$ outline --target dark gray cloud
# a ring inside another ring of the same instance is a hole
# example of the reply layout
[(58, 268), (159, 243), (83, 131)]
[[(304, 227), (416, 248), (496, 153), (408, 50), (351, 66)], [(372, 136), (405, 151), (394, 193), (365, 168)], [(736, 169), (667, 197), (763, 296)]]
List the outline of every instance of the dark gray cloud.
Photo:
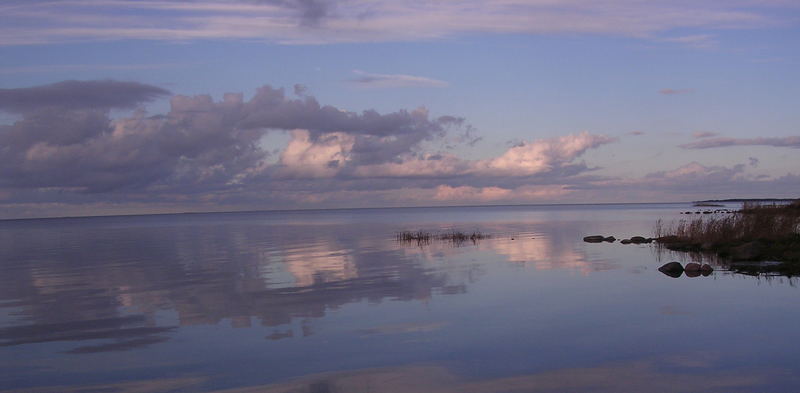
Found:
[(167, 92), (157, 87), (128, 82), (106, 81), (75, 82), (71, 81), (24, 89), (6, 89), (2, 96), (5, 107), (21, 113), (23, 118), (13, 124), (0, 126), (0, 158), (5, 163), (0, 170), (0, 188), (59, 188), (93, 193), (120, 190), (141, 190), (145, 188), (180, 189), (187, 193), (234, 187), (246, 179), (269, 179), (279, 168), (266, 162), (270, 155), (258, 142), (265, 134), (273, 130), (308, 129), (312, 145), (333, 134), (352, 138), (352, 150), (349, 155), (348, 166), (397, 161), (399, 155), (411, 152), (423, 141), (444, 135), (450, 126), (460, 126), (464, 119), (448, 116), (430, 119), (426, 110), (400, 111), (384, 114), (369, 109), (359, 114), (318, 103), (314, 97), (305, 95), (296, 99), (287, 98), (283, 90), (264, 86), (247, 102), (241, 94), (226, 94), (220, 102), (206, 95), (172, 97), (170, 111), (163, 115), (149, 116), (140, 111), (128, 117), (111, 120), (108, 109), (130, 107)]
[(125, 82), (109, 80), (91, 81), (78, 81), (72, 80), (47, 85), (25, 88), (0, 89), (0, 110), (16, 113), (24, 113), (45, 108), (78, 109), (87, 109), (98, 110), (118, 108), (132, 108), (144, 102), (150, 101), (161, 96), (169, 94), (169, 91), (158, 87), (134, 82)]
[(706, 139), (686, 144), (680, 145), (680, 147), (688, 149), (700, 149), (735, 146), (757, 146), (755, 145), (794, 148), (800, 148), (800, 136), (788, 136), (786, 137), (769, 137), (747, 138), (733, 138), (723, 137)]

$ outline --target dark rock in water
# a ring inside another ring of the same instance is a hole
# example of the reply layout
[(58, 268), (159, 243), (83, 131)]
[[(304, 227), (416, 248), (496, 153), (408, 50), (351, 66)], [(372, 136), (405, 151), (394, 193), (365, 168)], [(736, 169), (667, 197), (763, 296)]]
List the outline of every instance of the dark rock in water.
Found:
[[(685, 274), (689, 277), (697, 277), (704, 273), (703, 272), (702, 268), (703, 269), (701, 265), (697, 263), (687, 263), (685, 267), (684, 266)], [(706, 276), (709, 273), (705, 273)]]
[(708, 276), (713, 272), (713, 268), (709, 265), (707, 264), (703, 264), (700, 269), (701, 273), (704, 277), (707, 276)]
[(593, 243), (599, 243), (605, 240), (605, 237), (601, 235), (593, 235), (591, 236), (587, 236), (583, 238), (583, 241)]
[(653, 239), (651, 238), (647, 238), (640, 236), (634, 236), (630, 238), (630, 241), (635, 244), (651, 243)]
[(665, 264), (658, 269), (662, 273), (671, 277), (676, 278), (680, 277), (684, 270), (683, 266), (678, 262), (670, 262)]
[(685, 270), (684, 273), (687, 277), (692, 278), (698, 277), (702, 274), (701, 273), (699, 270)]
[(612, 242), (612, 243), (617, 240), (616, 239), (614, 236), (607, 236), (609, 237), (605, 237), (604, 240), (606, 242)]
[(658, 270), (661, 271), (683, 271), (684, 269), (680, 262), (673, 261), (665, 264), (661, 266)]
[(676, 278), (680, 277), (684, 271), (683, 266), (678, 262), (670, 262), (663, 265), (658, 270), (664, 274), (671, 277)]
[(684, 266), (684, 270), (687, 271), (700, 271), (701, 267), (701, 265), (697, 263), (688, 263)]
[(630, 244), (631, 242), (631, 240), (629, 239), (623, 239), (622, 241), (621, 239), (621, 244)]

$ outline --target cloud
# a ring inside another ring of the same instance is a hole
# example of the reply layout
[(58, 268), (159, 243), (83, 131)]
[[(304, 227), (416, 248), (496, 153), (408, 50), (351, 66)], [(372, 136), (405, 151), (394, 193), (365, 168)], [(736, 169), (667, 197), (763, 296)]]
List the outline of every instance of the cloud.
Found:
[[(440, 144), (472, 144), (474, 129), (462, 118), (454, 116), (432, 116), (426, 108), (382, 113), (372, 110), (354, 112), (319, 103), (304, 87), (295, 86), (296, 98), (288, 97), (283, 90), (264, 85), (248, 100), (240, 93), (227, 93), (218, 101), (207, 95), (170, 97), (170, 108), (165, 114), (149, 115), (142, 108), (115, 119), (110, 116), (111, 109), (132, 107), (167, 93), (158, 87), (119, 81), (63, 82), (59, 84), (1, 91), (5, 109), (20, 114), (20, 120), (0, 126), (0, 158), (0, 195), (6, 208), (17, 205), (23, 207), (97, 204), (95, 211), (114, 208), (100, 206), (112, 200), (121, 206), (150, 206), (168, 211), (176, 206), (297, 207), (319, 204), (342, 205), (360, 201), (380, 205), (387, 203), (429, 203), (551, 200), (570, 191), (567, 184), (594, 170), (580, 159), (587, 151), (617, 141), (613, 138), (588, 132), (523, 141), (494, 157), (472, 160), (434, 149)], [(291, 137), (285, 146), (265, 146), (264, 136), (278, 132)]]
[(62, 64), (40, 65), (32, 65), (16, 67), (0, 67), (0, 74), (44, 73), (59, 72), (70, 71), (68, 72), (94, 70), (149, 70), (169, 68), (188, 67), (194, 65), (189, 63), (153, 63), (151, 64)]
[(697, 131), (692, 133), (692, 137), (696, 139), (714, 137), (718, 135), (718, 133), (714, 132), (705, 132)]
[(693, 35), (674, 37), (669, 37), (660, 39), (660, 41), (674, 43), (682, 44), (691, 47), (701, 49), (715, 47), (717, 43), (713, 36), (709, 34), (696, 34), (698, 35)]
[(96, 81), (76, 81), (72, 80), (52, 84), (29, 88), (0, 89), (0, 110), (16, 113), (23, 113), (36, 109), (49, 108), (72, 109), (90, 108), (95, 109), (132, 108), (140, 104), (170, 93), (166, 89), (134, 82), (123, 82), (110, 80)]
[(786, 147), (795, 149), (800, 148), (800, 136), (788, 136), (786, 137), (769, 137), (747, 138), (733, 138), (723, 137), (707, 139), (685, 144), (679, 146), (686, 149), (700, 149), (735, 146), (755, 146), (759, 145), (763, 146)]
[(781, 10), (793, 8), (791, 3), (768, 4), (759, 0), (724, 2), (709, 0), (692, 2), (620, 0), (585, 2), (571, 0), (527, 1), (522, 0), (490, 1), (469, 0), (460, 2), (445, 1), (420, 4), (413, 0), (376, 1), (340, 0), (336, 1), (312, 0), (213, 1), (209, 0), (183, 1), (64, 0), (55, 2), (31, 0), (0, 6), (0, 22), (3, 26), (0, 45), (15, 45), (135, 39), (177, 41), (218, 39), (237, 40), (258, 40), (288, 44), (308, 44), (431, 40), (467, 34), (598, 34), (624, 36), (701, 47), (713, 45), (713, 35), (706, 33), (681, 36), (662, 36), (680, 29), (748, 29), (794, 23)]
[(753, 163), (751, 159), (746, 163), (741, 163), (730, 166), (714, 165), (705, 165), (695, 161), (678, 166), (673, 169), (651, 172), (640, 178), (613, 178), (599, 179), (572, 186), (576, 191), (580, 191), (585, 196), (594, 196), (596, 201), (673, 201), (707, 199), (725, 197), (758, 198), (795, 197), (799, 190), (800, 176), (791, 173), (781, 176), (770, 176), (748, 173), (748, 166), (753, 167)]
[[(278, 173), (299, 173), (297, 169), (310, 163), (326, 150), (319, 147), (341, 136), (340, 143), (346, 143), (346, 157), (340, 157), (342, 164), (383, 163), (409, 152), (421, 142), (444, 134), (450, 125), (461, 121), (453, 116), (430, 120), (426, 109), (380, 114), (371, 110), (359, 114), (320, 104), (311, 96), (294, 99), (287, 98), (283, 90), (264, 86), (247, 102), (241, 94), (228, 94), (218, 103), (207, 95), (171, 97), (171, 110), (164, 115), (148, 116), (140, 110), (131, 116), (113, 120), (109, 116), (109, 109), (130, 107), (167, 92), (157, 87), (128, 82), (92, 81), (88, 82), (65, 82), (44, 86), (0, 91), (1, 108), (22, 114), (22, 119), (10, 125), (0, 126), (0, 143), (6, 147), (0, 154), (3, 164), (0, 186), (13, 188), (52, 187), (89, 192), (103, 192), (125, 188), (134, 189), (160, 184), (165, 187), (214, 184), (220, 186), (242, 182), (244, 177)], [(268, 153), (259, 144), (260, 139), (271, 130), (291, 130), (301, 129), (281, 158), (283, 167), (267, 168)], [(310, 145), (304, 155), (292, 150), (302, 145), (303, 139)]]
[(448, 83), (440, 80), (418, 76), (399, 74), (374, 74), (358, 70), (352, 71), (359, 76), (350, 80), (354, 84), (359, 87), (370, 88), (391, 88), (414, 87), (447, 87)]
[(688, 94), (693, 92), (693, 89), (674, 89), (667, 88), (659, 90), (659, 93), (663, 95), (673, 95)]

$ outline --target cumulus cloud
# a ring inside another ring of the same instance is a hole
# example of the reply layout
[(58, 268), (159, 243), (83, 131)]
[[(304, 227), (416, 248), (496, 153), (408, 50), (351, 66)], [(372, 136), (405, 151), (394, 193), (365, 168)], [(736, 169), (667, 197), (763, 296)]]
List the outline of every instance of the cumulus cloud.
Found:
[[(372, 110), (355, 112), (320, 103), (303, 86), (295, 86), (293, 97), (281, 89), (265, 85), (248, 98), (240, 93), (229, 93), (216, 100), (209, 95), (171, 96), (169, 111), (151, 116), (140, 107), (113, 119), (111, 109), (134, 108), (168, 93), (159, 87), (119, 81), (88, 81), (0, 91), (2, 109), (17, 115), (19, 119), (0, 128), (0, 216), (39, 215), (70, 210), (76, 214), (200, 210), (402, 205), (414, 204), (563, 202), (660, 200), (687, 195), (698, 197), (736, 194), (741, 190), (767, 190), (773, 194), (797, 192), (797, 175), (774, 178), (747, 173), (758, 161), (731, 166), (707, 166), (697, 162), (631, 179), (610, 177), (583, 161), (587, 152), (615, 142), (615, 138), (588, 132), (519, 141), (496, 155), (478, 159), (460, 156), (438, 146), (449, 143), (469, 144), (474, 131), (462, 117), (433, 115), (425, 108), (382, 113)], [(736, 144), (800, 145), (796, 137), (734, 140)], [(284, 146), (267, 145), (270, 133), (285, 133), (290, 139)], [(724, 140), (731, 138), (706, 138), (694, 143)]]
[[(0, 196), (6, 205), (105, 203), (169, 205), (204, 203), (219, 206), (261, 206), (268, 202), (286, 207), (304, 203), (352, 203), (355, 196), (373, 201), (456, 201), (525, 201), (552, 198), (567, 192), (564, 183), (593, 170), (579, 159), (586, 151), (616, 141), (612, 138), (587, 132), (522, 142), (493, 158), (469, 159), (430, 149), (439, 142), (471, 144), (475, 139), (472, 127), (462, 118), (454, 116), (432, 116), (425, 107), (382, 114), (370, 109), (358, 113), (319, 103), (303, 86), (294, 86), (295, 97), (287, 96), (284, 90), (267, 86), (257, 89), (255, 95), (246, 100), (242, 93), (229, 93), (217, 100), (207, 95), (170, 97), (170, 108), (165, 114), (149, 115), (141, 107), (122, 117), (111, 118), (111, 109), (131, 108), (168, 93), (159, 87), (130, 82), (108, 81), (66, 82), (43, 86), (2, 90), (2, 109), (20, 115), (20, 120), (0, 126)], [(266, 146), (263, 137), (272, 132), (286, 133), (291, 138), (286, 146)]]
[(759, 145), (764, 146), (785, 147), (792, 148), (800, 148), (800, 136), (789, 136), (785, 137), (769, 137), (747, 138), (733, 138), (723, 137), (706, 139), (681, 145), (679, 146), (686, 149), (700, 149), (735, 146), (755, 146)]
[(446, 87), (449, 83), (439, 80), (425, 77), (401, 74), (379, 74), (369, 73), (358, 70), (352, 71), (359, 76), (350, 80), (355, 85), (359, 87), (370, 88), (391, 88), (414, 87)]
[(633, 0), (585, 1), (563, 0), (537, 1), (516, 0), (506, 1), (446, 1), (422, 3), (410, 0), (375, 1), (341, 0), (260, 0), (216, 1), (208, 0), (180, 1), (174, 0), (152, 1), (99, 0), (90, 2), (29, 0), (0, 6), (0, 24), (5, 26), (0, 37), (0, 45), (11, 45), (126, 39), (164, 40), (175, 41), (214, 39), (254, 39), (293, 44), (426, 40), (475, 33), (528, 34), (609, 34), (702, 47), (713, 45), (713, 35), (706, 33), (682, 36), (666, 36), (680, 29), (743, 29), (773, 26), (788, 20), (788, 16), (776, 11), (793, 7), (788, 3), (766, 3), (759, 0), (678, 2), (667, 0), (644, 1)]
[[(449, 116), (430, 120), (426, 109), (382, 114), (369, 110), (359, 114), (320, 104), (311, 96), (294, 99), (286, 97), (283, 90), (264, 86), (247, 102), (241, 94), (226, 94), (220, 102), (206, 95), (172, 97), (170, 111), (164, 115), (148, 116), (141, 110), (128, 117), (111, 120), (108, 109), (130, 107), (167, 92), (159, 87), (126, 82), (106, 81), (68, 82), (38, 87), (3, 90), (0, 94), (3, 109), (22, 114), (22, 119), (13, 124), (0, 126), (0, 158), (4, 163), (0, 185), (13, 188), (58, 188), (91, 192), (99, 192), (159, 185), (164, 187), (237, 184), (249, 176), (259, 176), (267, 171), (268, 152), (259, 145), (260, 139), (271, 130), (305, 130), (295, 132), (293, 141), (281, 157), (281, 166), (306, 167), (305, 172), (320, 169), (311, 164), (321, 157), (327, 157), (326, 168), (347, 164), (378, 163), (396, 160), (399, 155), (408, 153), (421, 142), (444, 134), (451, 124), (457, 124), (461, 119)], [(328, 154), (326, 150), (333, 140), (342, 145), (339, 156)], [(268, 168), (283, 173), (295, 172)]]

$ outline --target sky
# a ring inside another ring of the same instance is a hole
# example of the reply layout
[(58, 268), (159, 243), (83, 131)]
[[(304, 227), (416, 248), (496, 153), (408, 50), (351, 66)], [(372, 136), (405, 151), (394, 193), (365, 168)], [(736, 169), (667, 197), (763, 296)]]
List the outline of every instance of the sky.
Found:
[(498, 204), (668, 202), (732, 198), (800, 197), (800, 2), (793, 0), (490, 0), (486, 1), (240, 0), (56, 0), (5, 0), (0, 9), (0, 218), (245, 210)]

